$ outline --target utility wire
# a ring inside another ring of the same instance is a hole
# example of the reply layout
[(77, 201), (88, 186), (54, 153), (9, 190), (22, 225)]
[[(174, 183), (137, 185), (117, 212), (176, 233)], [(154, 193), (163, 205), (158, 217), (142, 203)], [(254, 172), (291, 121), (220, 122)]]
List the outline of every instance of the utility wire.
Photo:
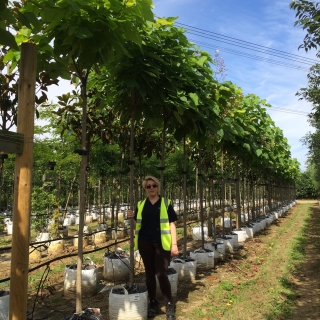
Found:
[[(317, 60), (304, 57), (279, 50), (267, 47), (246, 41), (222, 35), (217, 33), (202, 29), (190, 26), (186, 24), (180, 23), (175, 24), (182, 26), (187, 27), (186, 31), (191, 34), (201, 37), (222, 42), (236, 46), (238, 46), (248, 50), (251, 50), (285, 59), (304, 64), (310, 66), (318, 62)], [(245, 52), (238, 51), (228, 48), (224, 48), (219, 46), (217, 49), (224, 51), (228, 53), (239, 55), (247, 58), (261, 61), (271, 63), (271, 64), (283, 66), (289, 68), (296, 69), (308, 72), (309, 70), (308, 68), (288, 63), (283, 61), (270, 59), (265, 57), (258, 56)], [(284, 112), (284, 113), (296, 115), (308, 116), (310, 113), (303, 111), (288, 109), (277, 107), (268, 108), (272, 111)], [(201, 46), (208, 47), (214, 49), (216, 45), (214, 44), (210, 44), (197, 40), (193, 40), (191, 39), (189, 40)]]
[(190, 41), (194, 42), (200, 46), (223, 51), (227, 53), (235, 54), (239, 56), (242, 56), (247, 58), (270, 63), (276, 65), (283, 66), (289, 68), (296, 69), (307, 72), (310, 70), (307, 68), (292, 64), (289, 64), (285, 62), (276, 60), (269, 59), (264, 57), (258, 56), (243, 52), (221, 47), (214, 44), (210, 44), (196, 40), (190, 39)]
[(199, 28), (194, 27), (189, 25), (177, 22), (176, 24), (186, 27), (186, 31), (201, 37), (212, 39), (215, 38), (220, 40), (217, 41), (225, 42), (229, 44), (242, 47), (246, 49), (266, 53), (295, 61), (312, 65), (319, 62), (318, 60), (293, 54), (283, 51), (264, 46), (260, 45), (250, 42), (235, 38), (226, 36), (207, 30)]
[(307, 61), (302, 61), (294, 58), (288, 57), (275, 53), (271, 52), (273, 51), (268, 52), (261, 50), (250, 48), (248, 48), (243, 45), (239, 45), (231, 43), (227, 41), (225, 41), (210, 37), (202, 35), (198, 33), (188, 31), (188, 33), (193, 35), (200, 36), (200, 37), (208, 39), (222, 42), (228, 44), (234, 45), (242, 48), (251, 50), (262, 53), (274, 56), (288, 60), (308, 65), (308, 66), (312, 66), (313, 65), (311, 62)]
[(308, 116), (310, 113), (303, 111), (296, 110), (283, 108), (277, 107), (269, 107), (267, 108), (271, 111), (275, 111), (284, 112), (290, 114), (297, 115)]
[[(217, 38), (215, 40), (247, 49), (271, 55), (277, 56), (277, 57), (309, 65), (309, 66), (319, 62), (317, 60), (304, 57), (279, 50), (263, 46), (257, 44), (226, 36), (206, 30), (198, 28), (185, 24), (176, 22), (176, 24), (182, 26), (187, 27), (186, 31), (191, 34), (210, 39), (213, 40), (215, 36)], [(309, 69), (301, 66), (291, 64), (281, 61), (274, 60), (263, 57), (250, 54), (250, 53), (238, 51), (228, 48), (224, 48), (219, 46), (217, 49), (224, 51), (228, 53), (239, 55), (247, 58), (261, 61), (294, 69), (305, 71), (309, 71)], [(289, 114), (306, 116), (310, 113), (302, 111), (277, 107), (268, 107), (271, 111), (275, 111), (282, 112)], [(188, 39), (193, 42), (199, 45), (213, 49), (215, 49), (216, 44), (210, 44), (197, 40)]]

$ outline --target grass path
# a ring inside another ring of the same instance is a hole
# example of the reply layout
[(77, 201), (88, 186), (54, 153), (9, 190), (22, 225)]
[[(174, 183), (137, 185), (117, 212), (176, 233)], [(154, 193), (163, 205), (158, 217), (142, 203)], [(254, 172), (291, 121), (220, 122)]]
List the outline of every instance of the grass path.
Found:
[[(317, 268), (319, 274), (319, 259), (315, 258), (314, 248), (317, 244), (318, 255), (320, 251), (320, 240), (315, 244), (310, 244), (320, 233), (320, 221), (318, 208), (314, 207), (309, 203), (305, 203), (294, 206), (284, 218), (280, 218), (278, 222), (265, 231), (246, 242), (240, 253), (221, 267), (217, 266), (215, 274), (199, 280), (205, 287), (199, 286), (199, 290), (191, 291), (188, 297), (188, 301), (177, 303), (178, 309), (178, 319), (206, 320), (221, 319), (243, 320), (278, 319), (309, 319), (301, 316), (300, 306), (312, 313), (316, 309), (318, 316), (310, 319), (320, 318), (319, 309), (314, 307), (315, 297), (310, 294), (306, 300), (306, 293), (310, 284), (305, 283), (306, 279), (312, 281), (311, 274), (315, 271), (306, 272), (310, 265), (310, 257)], [(319, 306), (319, 298), (317, 297), (317, 303)]]
[(305, 260), (297, 266), (293, 276), (294, 289), (297, 295), (297, 299), (295, 301), (295, 305), (292, 316), (289, 318), (292, 320), (302, 320), (300, 319), (309, 320), (320, 319), (320, 211), (317, 203), (310, 207), (311, 215), (309, 224), (305, 229), (305, 233), (300, 239), (306, 239), (306, 241), (303, 240), (299, 242), (305, 244)]
[(288, 214), (279, 225), (272, 226), (272, 231), (265, 237), (262, 235), (258, 238), (262, 240), (261, 249), (266, 251), (266, 258), (262, 263), (254, 280), (243, 290), (230, 311), (226, 312), (222, 319), (287, 319), (291, 314), (291, 310), (297, 298), (297, 295), (294, 290), (293, 279), (291, 272), (295, 269), (294, 264), (298, 263), (302, 260), (306, 241), (304, 237), (305, 233), (306, 225), (309, 221), (310, 209), (308, 204), (302, 204)]

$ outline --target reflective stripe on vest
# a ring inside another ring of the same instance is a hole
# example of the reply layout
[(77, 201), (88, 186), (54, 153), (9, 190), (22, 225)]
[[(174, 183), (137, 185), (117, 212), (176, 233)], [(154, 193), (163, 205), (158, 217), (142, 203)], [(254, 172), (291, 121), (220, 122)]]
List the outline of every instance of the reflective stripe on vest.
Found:
[[(166, 198), (161, 198), (160, 211), (160, 228), (161, 240), (162, 246), (164, 250), (169, 251), (171, 250), (171, 241), (172, 243), (171, 236), (170, 226), (167, 209), (169, 204), (172, 202)], [(138, 248), (138, 239), (139, 231), (141, 228), (142, 217), (142, 213), (146, 199), (138, 202), (137, 206), (138, 210), (137, 214), (136, 227), (135, 233), (134, 246), (135, 250), (139, 249)]]

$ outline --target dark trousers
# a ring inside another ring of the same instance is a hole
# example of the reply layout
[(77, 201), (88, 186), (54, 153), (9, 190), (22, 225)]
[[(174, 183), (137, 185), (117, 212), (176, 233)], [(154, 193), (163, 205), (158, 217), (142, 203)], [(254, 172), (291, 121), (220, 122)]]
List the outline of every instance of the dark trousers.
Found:
[(139, 239), (138, 244), (138, 249), (144, 264), (146, 277), (146, 284), (150, 301), (155, 300), (156, 296), (156, 275), (159, 282), (160, 289), (166, 302), (172, 302), (172, 298), (171, 287), (169, 279), (168, 280), (167, 270), (170, 264), (171, 252), (163, 250), (161, 243), (145, 241)]

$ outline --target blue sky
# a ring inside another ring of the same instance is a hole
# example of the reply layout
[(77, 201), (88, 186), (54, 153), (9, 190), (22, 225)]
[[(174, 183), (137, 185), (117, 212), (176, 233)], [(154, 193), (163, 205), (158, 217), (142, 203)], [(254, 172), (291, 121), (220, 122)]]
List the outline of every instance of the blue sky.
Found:
[[(308, 58), (315, 59), (315, 52), (307, 53), (302, 49), (297, 50), (304, 37), (304, 31), (294, 26), (295, 18), (295, 12), (289, 8), (290, 0), (244, 0), (240, 1), (230, 0), (155, 0), (154, 13), (160, 17), (178, 17), (177, 22), (190, 26), (214, 32), (229, 37), (242, 40), (263, 46)], [(224, 60), (227, 68), (227, 75), (225, 80), (231, 81), (243, 89), (244, 94), (253, 93), (266, 100), (275, 108), (303, 111), (307, 113), (311, 111), (311, 105), (304, 101), (299, 101), (295, 94), (300, 88), (307, 86), (307, 72), (247, 58), (227, 52), (220, 47), (245, 52), (249, 54), (305, 67), (303, 64), (268, 55), (243, 48), (209, 39), (186, 34), (189, 39), (196, 40), (210, 44), (215, 44), (216, 48), (220, 48), (219, 53)], [(291, 147), (292, 157), (297, 158), (301, 165), (304, 170), (308, 149), (299, 141), (307, 132), (314, 130), (309, 125), (306, 116), (268, 109), (268, 112), (275, 123), (283, 132)], [(199, 46), (204, 50), (214, 55), (214, 50), (204, 46)]]
[[(170, 0), (154, 0), (155, 7), (153, 11), (159, 17), (178, 17), (175, 22), (206, 30), (237, 39), (311, 59), (315, 59), (315, 52), (306, 53), (303, 49), (297, 50), (302, 42), (305, 34), (300, 28), (294, 26), (295, 18), (295, 12), (289, 8), (290, 0)], [(310, 66), (265, 54), (213, 40), (187, 34), (189, 39), (203, 42), (214, 46), (213, 50), (201, 44), (201, 49), (210, 52), (213, 57), (215, 48), (219, 49), (219, 54), (224, 60), (227, 70), (226, 80), (231, 81), (243, 90), (244, 94), (254, 93), (272, 105), (274, 109), (279, 108), (284, 109), (297, 110), (308, 114), (311, 110), (311, 105), (304, 101), (299, 101), (296, 92), (302, 87), (307, 86), (307, 72), (299, 70), (252, 59), (229, 53), (223, 48), (230, 49), (273, 60), (309, 68)], [(314, 130), (309, 125), (307, 116), (294, 114), (290, 111), (285, 112), (276, 110), (268, 109), (268, 112), (275, 123), (283, 132), (291, 148), (292, 157), (297, 158), (301, 165), (301, 169), (304, 170), (308, 150), (300, 140), (305, 134)], [(61, 81), (58, 93), (50, 91), (50, 96), (60, 94), (63, 87), (63, 93), (67, 91), (68, 82)]]

